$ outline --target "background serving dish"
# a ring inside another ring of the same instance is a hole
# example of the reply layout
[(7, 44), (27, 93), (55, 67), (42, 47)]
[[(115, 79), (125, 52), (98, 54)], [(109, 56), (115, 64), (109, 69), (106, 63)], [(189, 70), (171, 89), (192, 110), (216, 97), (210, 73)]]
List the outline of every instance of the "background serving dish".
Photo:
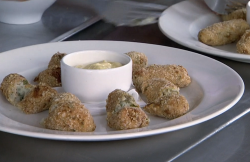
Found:
[(250, 55), (240, 54), (236, 52), (236, 43), (229, 44), (221, 46), (209, 46), (198, 41), (198, 32), (202, 29), (217, 22), (221, 21), (220, 17), (210, 10), (207, 6), (203, 0), (190, 0), (188, 1), (184, 1), (174, 5), (165, 10), (159, 20), (159, 26), (161, 30), (167, 37), (180, 44), (189, 48), (206, 53), (206, 54), (213, 55), (230, 59), (238, 61), (250, 63)]

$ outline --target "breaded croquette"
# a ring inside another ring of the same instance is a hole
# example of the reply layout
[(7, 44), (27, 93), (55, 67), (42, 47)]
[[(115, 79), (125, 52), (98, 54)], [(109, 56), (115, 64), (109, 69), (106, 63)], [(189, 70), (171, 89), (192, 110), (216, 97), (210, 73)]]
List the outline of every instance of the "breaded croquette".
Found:
[(237, 42), (236, 47), (238, 53), (245, 54), (250, 54), (250, 30), (247, 30), (243, 35), (239, 41)]
[(44, 85), (38, 85), (34, 87), (18, 104), (17, 102), (17, 107), (23, 111), (24, 113), (29, 114), (39, 113), (40, 112), (48, 109), (49, 108), (49, 104), (51, 100), (57, 93), (57, 91), (48, 86)]
[(6, 76), (1, 84), (1, 88), (0, 88), (8, 101), (13, 105), (17, 107), (25, 113), (27, 114), (31, 114), (40, 112), (48, 109), (49, 103), (53, 96), (57, 94), (57, 91), (48, 86), (44, 85), (39, 85), (35, 86), (30, 84), (29, 83), (26, 78), (21, 75), (17, 74), (10, 74)]
[(17, 104), (18, 103), (23, 100), (26, 95), (35, 87), (29, 83), (26, 78), (21, 75), (17, 74), (18, 73), (14, 73), (6, 76), (3, 80), (0, 88), (2, 92), (6, 98), (12, 105), (16, 106)]
[(107, 100), (106, 99), (107, 123), (110, 128), (111, 128), (119, 130), (123, 130), (143, 127), (148, 126), (149, 122), (149, 118), (148, 117), (145, 113), (135, 101), (133, 97), (134, 96), (132, 96), (126, 92), (118, 89), (116, 89), (109, 94)]
[(60, 53), (58, 52), (52, 56), (50, 61), (48, 65), (48, 68), (53, 69), (54, 68), (61, 67), (60, 62), (62, 59), (66, 54), (64, 53)]
[(158, 103), (161, 97), (171, 95), (175, 94), (179, 94), (179, 87), (178, 87), (171, 82), (165, 79), (153, 78), (148, 80), (147, 80), (142, 83), (142, 88), (141, 86), (142, 92), (146, 97), (149, 104), (150, 103)]
[(179, 87), (184, 87), (188, 86), (191, 82), (191, 79), (187, 71), (183, 66), (177, 65), (155, 65), (155, 64), (147, 67), (133, 72), (133, 76), (132, 77), (134, 86), (138, 92), (141, 92), (141, 87), (143, 82), (152, 78), (160, 78), (168, 80), (174, 84)]
[(39, 75), (33, 80), (36, 82), (40, 83), (45, 84), (52, 87), (60, 87), (62, 86), (61, 79), (61, 69), (60, 67), (56, 67), (51, 69), (49, 68), (39, 73)]
[(173, 119), (181, 116), (187, 113), (189, 109), (189, 105), (188, 102), (185, 97), (179, 94), (172, 94), (174, 95), (170, 95), (162, 97), (158, 103), (151, 103), (147, 104), (144, 108), (145, 111), (153, 115), (160, 116), (158, 117), (163, 117), (167, 119)]
[(134, 70), (133, 69), (132, 76), (132, 81), (134, 86), (136, 90), (136, 91), (141, 92), (142, 92), (141, 88), (142, 84), (145, 79), (144, 79), (147, 74), (148, 74), (146, 69), (144, 68), (138, 68)]
[(235, 19), (231, 20), (222, 22), (216, 23), (201, 30), (198, 34), (198, 39), (203, 43), (212, 46), (216, 46), (228, 44), (239, 40), (246, 30), (250, 28), (249, 24), (244, 20), (240, 19)]
[(87, 108), (82, 104), (81, 103), (79, 99), (74, 99), (77, 97), (72, 97), (71, 95), (62, 93), (57, 95), (55, 99), (51, 101), (51, 105), (53, 105), (53, 109), (52, 107), (48, 108), (50, 109), (48, 117), (43, 121), (44, 126), (49, 129), (65, 131), (86, 132), (91, 132), (95, 130), (96, 126), (92, 117)]
[(240, 8), (242, 9), (238, 9), (226, 15), (222, 15), (221, 17), (223, 21), (226, 21), (234, 19), (241, 19), (246, 20), (246, 11), (247, 13), (246, 8)]
[(133, 51), (126, 53), (132, 60), (133, 65), (133, 69), (142, 68), (146, 67), (148, 64), (148, 59), (144, 53)]
[(70, 93), (66, 92), (62, 93), (60, 93), (54, 96), (51, 102), (50, 101), (49, 112), (50, 112), (54, 110), (59, 104), (59, 103), (68, 102), (76, 102), (81, 103), (81, 101), (74, 95)]
[(52, 87), (61, 87), (61, 71), (60, 62), (62, 58), (67, 54), (63, 53), (60, 53), (58, 52), (52, 56), (47, 69), (39, 73), (39, 75), (33, 80), (36, 82), (45, 84)]
[(191, 80), (190, 76), (189, 76), (187, 71), (183, 66), (179, 65), (151, 65), (145, 68), (150, 75), (149, 74), (148, 78), (163, 78), (170, 81), (179, 87), (184, 87), (188, 86), (191, 82)]

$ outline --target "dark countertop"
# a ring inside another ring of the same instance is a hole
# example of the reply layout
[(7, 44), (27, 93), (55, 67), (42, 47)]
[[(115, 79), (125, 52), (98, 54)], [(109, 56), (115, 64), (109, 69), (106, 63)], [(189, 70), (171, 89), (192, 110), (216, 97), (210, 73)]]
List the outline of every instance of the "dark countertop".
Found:
[[(0, 132), (0, 161), (9, 161), (13, 162), (18, 161), (23, 161), (27, 162), (32, 161), (40, 162), (49, 161), (76, 161), (87, 161), (91, 162), (108, 161), (141, 161), (158, 162), (167, 161), (178, 156), (175, 161), (188, 161), (192, 162), (209, 161), (226, 161), (230, 162), (239, 161), (248, 161), (250, 152), (250, 141), (248, 137), (250, 134), (250, 128), (247, 126), (250, 121), (250, 115), (248, 114), (237, 120), (231, 124), (227, 122), (243, 112), (248, 108), (249, 102), (248, 102), (250, 90), (250, 76), (247, 69), (250, 68), (249, 64), (234, 61), (217, 57), (211, 57), (233, 68), (243, 78), (245, 85), (245, 91), (243, 96), (239, 102), (228, 111), (208, 121), (191, 127), (168, 133), (135, 139), (113, 141), (97, 142), (83, 142), (61, 141), (48, 140), (25, 137), (2, 132)], [(65, 41), (78, 40), (110, 40), (138, 42), (162, 45), (197, 52), (182, 46), (165, 37), (160, 31), (157, 24), (138, 27), (116, 27), (102, 21), (100, 21), (69, 38)], [(221, 130), (223, 123), (225, 127)]]

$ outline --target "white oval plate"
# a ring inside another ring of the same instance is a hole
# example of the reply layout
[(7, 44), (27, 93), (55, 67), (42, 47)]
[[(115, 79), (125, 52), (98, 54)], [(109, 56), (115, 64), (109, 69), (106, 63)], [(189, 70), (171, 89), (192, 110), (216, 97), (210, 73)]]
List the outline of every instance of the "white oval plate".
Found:
[(159, 26), (161, 30), (167, 37), (176, 42), (182, 45), (195, 50), (203, 52), (210, 55), (213, 55), (230, 59), (242, 62), (250, 63), (250, 55), (240, 54), (236, 52), (236, 43), (220, 46), (209, 46), (198, 41), (198, 32), (202, 29), (217, 22), (221, 21), (220, 17), (211, 11), (206, 5), (203, 0), (192, 0), (188, 1), (184, 1), (176, 4), (170, 7), (164, 11), (162, 15), (159, 19)]
[(52, 55), (58, 51), (68, 53), (84, 50), (109, 50), (124, 53), (131, 51), (139, 51), (145, 53), (149, 60), (149, 64), (176, 64), (184, 66), (188, 71), (192, 79), (192, 83), (188, 87), (181, 89), (181, 93), (186, 97), (190, 105), (190, 111), (184, 116), (171, 120), (166, 119), (149, 115), (151, 121), (149, 127), (120, 131), (113, 130), (108, 127), (106, 123), (105, 107), (102, 108), (102, 113), (96, 113), (94, 107), (90, 105), (85, 106), (91, 111), (97, 126), (95, 131), (91, 133), (69, 132), (51, 130), (43, 128), (40, 123), (43, 118), (47, 117), (48, 111), (36, 114), (27, 115), (23, 113), (18, 109), (10, 104), (0, 92), (0, 130), (6, 132), (26, 136), (47, 139), (81, 141), (99, 141), (123, 139), (135, 138), (169, 132), (184, 128), (203, 122), (219, 115), (226, 111), (236, 104), (242, 96), (244, 91), (244, 84), (240, 76), (233, 70), (227, 66), (213, 59), (195, 53), (173, 48), (163, 46), (129, 42), (109, 41), (73, 41), (71, 42), (50, 43), (26, 47), (5, 52), (0, 54), (0, 82), (7, 75), (11, 73), (19, 73), (28, 79), (31, 83), (34, 78), (38, 73), (46, 68)]

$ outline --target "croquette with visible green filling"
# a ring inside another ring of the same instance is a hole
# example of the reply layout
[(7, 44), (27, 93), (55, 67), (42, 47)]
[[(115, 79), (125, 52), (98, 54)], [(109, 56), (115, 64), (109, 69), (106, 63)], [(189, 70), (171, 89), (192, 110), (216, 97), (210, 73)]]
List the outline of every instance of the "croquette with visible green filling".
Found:
[(149, 122), (150, 121), (148, 117), (145, 113), (135, 101), (133, 97), (134, 96), (132, 96), (126, 92), (118, 89), (116, 89), (109, 94), (107, 99), (106, 101), (107, 123), (109, 127), (118, 130), (123, 130), (143, 127), (148, 126)]

